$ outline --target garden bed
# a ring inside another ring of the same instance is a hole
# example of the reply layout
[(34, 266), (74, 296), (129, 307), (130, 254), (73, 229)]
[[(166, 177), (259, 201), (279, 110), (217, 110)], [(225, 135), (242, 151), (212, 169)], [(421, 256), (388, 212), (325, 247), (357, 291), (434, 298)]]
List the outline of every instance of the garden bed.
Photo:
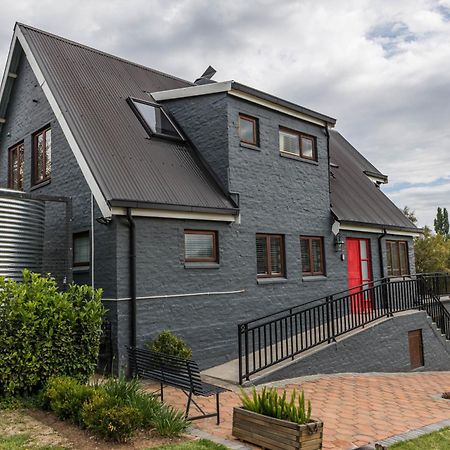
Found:
[[(105, 441), (71, 423), (59, 420), (53, 413), (34, 409), (24, 409), (12, 411), (0, 410), (0, 439), (11, 439), (12, 443), (17, 443), (17, 449), (22, 448), (18, 444), (23, 442), (25, 449), (44, 448), (48, 450), (58, 449), (91, 450), (142, 450), (152, 448), (166, 448), (172, 450), (171, 445), (179, 444), (181, 450), (185, 444), (194, 443), (191, 436), (185, 435), (179, 438), (161, 438), (150, 432), (142, 432), (138, 433), (126, 443), (114, 443)], [(216, 450), (216, 447), (199, 444), (198, 448)], [(185, 448), (194, 450), (198, 446), (188, 446)]]

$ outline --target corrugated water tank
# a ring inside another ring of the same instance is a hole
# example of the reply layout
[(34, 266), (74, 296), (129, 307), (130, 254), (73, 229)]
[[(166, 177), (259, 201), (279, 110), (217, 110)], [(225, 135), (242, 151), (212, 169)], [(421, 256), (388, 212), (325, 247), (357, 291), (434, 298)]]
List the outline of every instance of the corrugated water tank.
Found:
[(45, 203), (39, 200), (20, 198), (15, 196), (11, 196), (10, 191), (0, 189), (0, 275), (20, 281), (22, 278), (22, 269), (27, 268), (35, 272), (41, 272), (43, 250), (45, 219)]

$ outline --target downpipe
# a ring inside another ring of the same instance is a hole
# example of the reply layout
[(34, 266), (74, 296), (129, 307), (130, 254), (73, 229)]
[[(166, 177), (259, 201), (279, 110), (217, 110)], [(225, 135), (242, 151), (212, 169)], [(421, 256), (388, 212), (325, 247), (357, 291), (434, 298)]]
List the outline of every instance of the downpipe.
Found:
[(137, 303), (136, 292), (136, 224), (131, 212), (131, 208), (127, 208), (127, 218), (130, 230), (129, 237), (129, 275), (130, 305), (130, 347), (136, 347), (137, 337), (137, 330), (136, 307)]

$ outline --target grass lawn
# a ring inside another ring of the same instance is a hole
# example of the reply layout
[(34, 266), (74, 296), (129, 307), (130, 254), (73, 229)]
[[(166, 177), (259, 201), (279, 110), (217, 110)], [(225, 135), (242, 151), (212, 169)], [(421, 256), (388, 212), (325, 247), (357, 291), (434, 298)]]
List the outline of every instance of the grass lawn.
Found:
[(450, 449), (450, 428), (444, 428), (444, 429), (428, 434), (422, 436), (418, 438), (408, 441), (401, 442), (390, 447), (390, 450), (446, 450)]
[(25, 434), (18, 434), (20, 435), (6, 436), (0, 436), (0, 450), (64, 450), (64, 447), (48, 446), (42, 446), (36, 445), (32, 443), (29, 435)]
[(152, 449), (148, 450), (227, 450), (228, 448), (222, 445), (209, 441), (210, 440), (200, 439), (202, 440), (188, 442), (184, 443), (176, 444), (162, 446)]

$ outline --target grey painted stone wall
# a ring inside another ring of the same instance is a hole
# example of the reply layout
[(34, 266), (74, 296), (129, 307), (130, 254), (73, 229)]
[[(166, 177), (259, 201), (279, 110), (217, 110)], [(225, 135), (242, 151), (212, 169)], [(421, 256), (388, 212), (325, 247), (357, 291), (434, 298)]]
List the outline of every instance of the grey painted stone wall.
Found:
[[(371, 372), (404, 372), (430, 370), (442, 371), (450, 371), (450, 345), (441, 335), (433, 323), (427, 317), (425, 312), (412, 312), (407, 314), (395, 316), (381, 323), (333, 344), (328, 345), (315, 353), (300, 359), (296, 362), (258, 380), (258, 384), (266, 382), (292, 378), (306, 375), (354, 372), (360, 373)], [(410, 363), (408, 331), (422, 329), (424, 352), (424, 367), (412, 370)]]
[[(7, 187), (8, 173), (8, 149), (22, 140), (24, 144), (24, 190), (37, 194), (71, 197), (73, 212), (73, 222), (72, 227), (74, 232), (89, 230), (91, 222), (90, 210), (91, 206), (91, 196), (89, 188), (51, 108), (26, 59), (23, 55), (6, 116), (7, 120), (0, 136), (0, 187)], [(66, 242), (64, 205), (46, 202), (46, 228), (43, 272), (50, 272), (61, 281), (65, 272), (67, 248)], [(114, 225), (106, 226), (96, 223), (94, 231), (95, 235), (95, 249), (96, 285), (105, 289), (105, 295), (116, 297), (115, 270), (115, 236)], [(51, 125), (52, 140), (51, 182), (32, 187), (31, 173), (32, 169), (32, 134), (46, 125)], [(90, 272), (74, 270), (74, 281), (91, 284)], [(100, 215), (95, 204), (95, 218)]]

